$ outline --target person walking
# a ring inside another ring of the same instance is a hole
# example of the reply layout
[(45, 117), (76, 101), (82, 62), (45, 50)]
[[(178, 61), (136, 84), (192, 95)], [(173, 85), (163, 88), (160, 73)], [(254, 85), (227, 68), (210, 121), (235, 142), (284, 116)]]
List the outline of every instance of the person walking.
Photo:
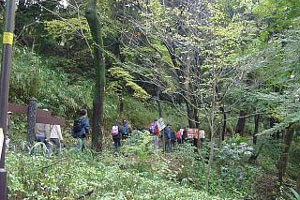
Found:
[(50, 124), (40, 123), (36, 123), (35, 131), (36, 141), (39, 142), (47, 143), (49, 141), (50, 135)]
[(112, 127), (111, 133), (113, 141), (114, 141), (114, 149), (115, 147), (114, 153), (118, 155), (119, 155), (120, 151), (121, 143), (121, 139), (122, 135), (120, 129), (120, 123), (118, 122), (116, 122)]
[(182, 139), (184, 130), (185, 129), (181, 128), (180, 129), (176, 134), (177, 143), (180, 144), (184, 143), (183, 142), (183, 137)]
[(158, 120), (154, 119), (151, 124), (149, 130), (150, 134), (153, 136), (154, 152), (156, 154), (158, 153), (158, 149), (159, 137), (160, 133), (157, 121)]
[(125, 120), (123, 120), (123, 124), (121, 128), (122, 139), (127, 139), (130, 133), (131, 129), (129, 123)]
[(89, 120), (87, 114), (87, 110), (85, 109), (81, 109), (77, 112), (78, 116), (74, 121), (74, 124), (72, 132), (72, 136), (75, 138), (77, 138), (77, 149), (80, 153), (81, 152), (85, 149), (86, 138), (88, 135), (90, 131), (90, 125)]
[(170, 127), (171, 141), (171, 147), (172, 151), (175, 146), (176, 140), (176, 136), (175, 132), (170, 124), (169, 129)]
[(171, 126), (169, 124), (165, 127), (164, 131), (165, 141), (165, 150), (168, 154), (169, 153), (172, 151), (171, 142)]
[(57, 155), (60, 156), (61, 152), (61, 142), (63, 139), (61, 131), (61, 126), (59, 125), (51, 125), (50, 140), (50, 144), (48, 150), (49, 148), (49, 155), (52, 155), (53, 151), (53, 147), (55, 147)]

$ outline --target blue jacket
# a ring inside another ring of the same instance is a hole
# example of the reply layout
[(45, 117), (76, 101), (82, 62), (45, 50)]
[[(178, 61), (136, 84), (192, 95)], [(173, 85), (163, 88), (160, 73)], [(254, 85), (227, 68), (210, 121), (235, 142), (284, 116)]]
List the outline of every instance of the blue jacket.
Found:
[(89, 133), (90, 129), (90, 125), (89, 120), (87, 117), (81, 116), (80, 118), (79, 116), (80, 124), (80, 130), (77, 130), (79, 131), (75, 133), (79, 138), (83, 138), (87, 136), (86, 135)]
[(166, 127), (164, 130), (165, 137), (167, 140), (171, 139), (171, 132), (170, 128)]

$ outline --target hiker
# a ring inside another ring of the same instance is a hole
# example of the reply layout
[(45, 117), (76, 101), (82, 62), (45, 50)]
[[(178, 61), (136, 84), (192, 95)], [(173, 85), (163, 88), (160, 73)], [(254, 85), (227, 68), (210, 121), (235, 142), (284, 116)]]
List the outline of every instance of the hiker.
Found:
[(7, 114), (7, 119), (6, 124), (7, 122), (6, 126), (7, 124), (7, 133), (5, 135), (5, 146), (6, 152), (7, 152), (9, 148), (10, 138), (12, 135), (12, 125), (13, 123), (11, 119), (12, 112), (10, 111), (8, 111)]
[(126, 120), (123, 120), (123, 124), (121, 128), (122, 139), (127, 139), (131, 131), (131, 127), (130, 126)]
[(50, 133), (50, 124), (38, 123), (36, 123), (35, 130), (36, 141), (39, 142), (47, 143), (49, 141)]
[(158, 152), (158, 147), (159, 137), (160, 133), (157, 121), (158, 120), (154, 119), (151, 124), (149, 130), (150, 133), (153, 137), (154, 149), (154, 153), (157, 154)]
[(74, 121), (74, 125), (72, 131), (72, 135), (73, 137), (78, 139), (77, 144), (77, 150), (80, 152), (82, 152), (85, 147), (86, 137), (88, 136), (90, 129), (89, 118), (88, 120), (87, 114), (87, 110), (85, 109), (81, 109), (77, 112), (78, 116)]
[(51, 125), (50, 140), (50, 144), (48, 148), (49, 152), (49, 155), (52, 155), (53, 151), (53, 146), (55, 146), (58, 157), (61, 153), (61, 142), (63, 139), (61, 131), (61, 129), (60, 125)]
[(171, 139), (171, 147), (173, 148), (175, 146), (176, 140), (176, 136), (175, 132), (170, 124), (169, 129), (170, 127)]
[(184, 130), (183, 128), (180, 128), (178, 132), (176, 134), (176, 139), (178, 144), (182, 144), (183, 142), (183, 137), (182, 139)]
[(164, 130), (165, 142), (165, 151), (168, 153), (172, 151), (171, 142), (171, 127), (168, 123)]
[(183, 129), (182, 142), (183, 143), (187, 141), (188, 137), (187, 131), (188, 127), (187, 127)]
[(112, 127), (111, 133), (113, 141), (114, 141), (115, 154), (119, 154), (120, 152), (121, 143), (121, 139), (122, 135), (120, 129), (120, 123), (118, 122), (116, 122)]

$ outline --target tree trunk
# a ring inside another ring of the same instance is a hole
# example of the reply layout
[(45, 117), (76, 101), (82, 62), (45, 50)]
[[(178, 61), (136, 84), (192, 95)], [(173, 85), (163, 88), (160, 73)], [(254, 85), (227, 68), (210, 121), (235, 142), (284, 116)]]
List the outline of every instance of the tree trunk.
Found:
[(239, 135), (243, 136), (246, 119), (245, 116), (246, 116), (246, 112), (244, 110), (240, 110), (240, 113), (239, 118), (237, 123), (235, 132), (241, 134)]
[(255, 114), (254, 119), (255, 123), (253, 137), (253, 144), (256, 145), (257, 143), (257, 135), (259, 126), (259, 122), (260, 116), (259, 114)]
[(124, 105), (123, 96), (121, 93), (119, 96), (120, 107), (119, 108), (119, 113), (120, 117), (121, 117), (124, 110)]
[(92, 131), (92, 148), (98, 152), (102, 150), (102, 143), (104, 130), (103, 123), (103, 117), (104, 113), (103, 106), (104, 108), (105, 85), (105, 63), (103, 55), (103, 42), (101, 28), (97, 14), (97, 3), (96, 5), (97, 0), (90, 0), (86, 7), (85, 16), (88, 22), (94, 42), (94, 57), (95, 73), (96, 71), (95, 78), (95, 93), (93, 105)]
[(290, 128), (287, 128), (285, 132), (286, 132), (284, 142), (283, 151), (280, 156), (277, 166), (279, 171), (279, 181), (281, 185), (285, 176), (288, 159), (288, 156), (289, 152), (293, 137), (294, 131), (294, 130), (289, 127)]
[[(124, 102), (123, 95), (123, 91), (121, 91), (119, 95), (119, 104), (120, 102), (119, 113), (120, 117), (122, 117), (122, 114), (124, 110)], [(117, 50), (119, 57), (121, 63), (123, 64), (125, 61), (125, 57), (121, 52), (121, 42), (118, 38), (117, 41), (118, 39), (117, 44)]]
[(194, 114), (195, 124), (195, 128), (200, 129), (200, 123), (198, 113), (198, 111), (195, 107), (194, 110)]
[(33, 99), (30, 99), (28, 108), (27, 117), (27, 141), (31, 147), (33, 144), (33, 143), (35, 136), (35, 127), (36, 123), (37, 107), (37, 100), (35, 98), (31, 98)]
[(162, 118), (162, 110), (160, 100), (160, 89), (157, 89), (156, 95), (156, 99), (158, 108), (159, 118)]
[(300, 170), (299, 168), (298, 173), (297, 181), (296, 190), (299, 194), (300, 192)]
[(225, 112), (224, 105), (221, 107), (220, 108), (220, 109), (223, 115), (223, 122), (221, 136), (221, 141), (224, 141), (226, 133), (227, 120), (227, 116)]
[(188, 120), (189, 128), (195, 128), (194, 117), (193, 110), (187, 101), (186, 102), (187, 112), (187, 116)]
[[(274, 127), (275, 123), (277, 123), (277, 121), (274, 117), (270, 117), (269, 120), (269, 124), (270, 128)], [(277, 133), (273, 135), (273, 139), (279, 139), (280, 137), (280, 132), (277, 132)]]

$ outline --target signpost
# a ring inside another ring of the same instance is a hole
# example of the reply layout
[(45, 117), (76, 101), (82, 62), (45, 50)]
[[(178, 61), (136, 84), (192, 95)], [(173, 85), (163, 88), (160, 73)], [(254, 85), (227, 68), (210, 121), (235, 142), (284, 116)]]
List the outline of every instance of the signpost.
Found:
[(159, 131), (162, 131), (166, 126), (163, 120), (163, 118), (161, 118), (156, 122), (158, 123)]
[[(3, 37), (2, 63), (1, 69), (0, 90), (0, 128), (2, 128), (2, 131), (5, 135), (7, 131), (7, 119), (8, 105), (9, 85), (9, 81), (11, 68), (12, 58), (12, 49), (13, 41), (14, 23), (15, 19), (16, 1), (14, 0), (6, 0), (6, 8), (5, 21)], [(7, 199), (6, 188), (6, 180), (5, 159), (5, 151), (4, 138), (1, 144), (2, 148), (1, 152), (0, 167), (0, 200), (4, 200)]]

